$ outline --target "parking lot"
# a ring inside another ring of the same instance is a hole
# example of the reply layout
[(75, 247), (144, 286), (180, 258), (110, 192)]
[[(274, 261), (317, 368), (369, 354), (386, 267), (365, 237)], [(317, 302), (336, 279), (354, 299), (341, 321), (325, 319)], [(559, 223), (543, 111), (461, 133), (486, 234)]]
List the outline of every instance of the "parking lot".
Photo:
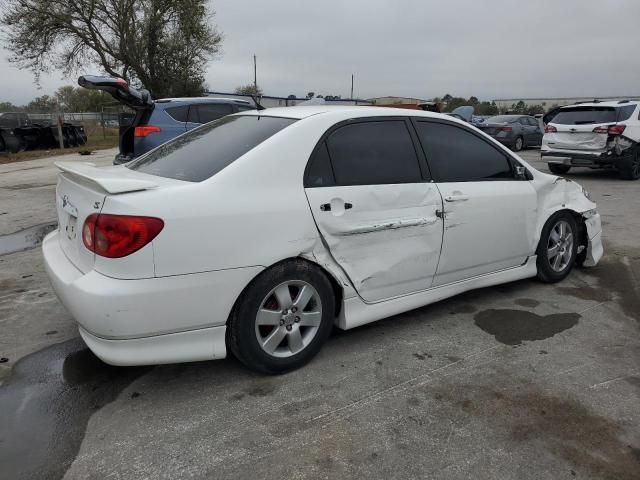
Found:
[[(49, 287), (38, 248), (0, 256), (0, 356), (9, 359), (0, 368), (0, 478), (256, 478), (279, 479), (335, 478), (552, 479), (571, 478), (640, 479), (640, 182), (621, 181), (615, 172), (576, 170), (566, 176), (588, 188), (602, 215), (606, 256), (596, 268), (575, 270), (565, 281), (551, 286), (532, 279), (472, 292), (350, 331), (336, 331), (318, 356), (308, 366), (283, 376), (263, 376), (249, 371), (232, 358), (220, 361), (138, 368), (110, 368), (95, 358), (79, 340), (74, 322)], [(57, 172), (50, 159), (0, 165), (0, 236), (55, 221), (54, 191)], [(70, 156), (75, 160), (109, 165), (114, 153), (108, 150), (93, 157)], [(523, 158), (542, 171), (548, 171), (535, 148), (521, 152)], [(18, 235), (34, 243), (38, 238)]]

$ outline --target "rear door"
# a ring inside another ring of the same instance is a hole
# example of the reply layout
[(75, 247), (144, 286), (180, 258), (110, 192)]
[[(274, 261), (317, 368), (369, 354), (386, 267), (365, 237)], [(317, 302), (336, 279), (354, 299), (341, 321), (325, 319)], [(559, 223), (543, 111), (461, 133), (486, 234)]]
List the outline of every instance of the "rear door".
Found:
[(444, 228), (442, 250), (434, 285), (442, 285), (501, 270), (522, 265), (534, 250), (532, 243), (536, 220), (537, 198), (536, 192), (529, 182), (516, 176), (514, 166), (507, 153), (467, 128), (442, 121), (427, 121), (417, 120), (415, 125), (428, 162), (444, 201)]
[(435, 184), (430, 182), (422, 154), (416, 147), (415, 136), (405, 118), (392, 118), (348, 121), (331, 130), (324, 140), (319, 143), (311, 157), (305, 175), (305, 189), (315, 221), (333, 256), (350, 278), (359, 295), (367, 302), (374, 302), (426, 289), (431, 286), (436, 269), (441, 247), (443, 222), (436, 214), (442, 207), (442, 199)]

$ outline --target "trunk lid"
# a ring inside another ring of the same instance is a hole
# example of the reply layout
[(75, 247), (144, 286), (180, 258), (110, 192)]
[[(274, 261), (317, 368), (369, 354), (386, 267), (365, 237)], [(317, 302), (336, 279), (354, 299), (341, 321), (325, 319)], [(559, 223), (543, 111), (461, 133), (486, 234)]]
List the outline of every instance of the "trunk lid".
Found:
[(127, 107), (133, 110), (133, 113), (125, 113), (120, 115), (119, 120), (119, 143), (120, 155), (124, 161), (135, 156), (134, 145), (134, 131), (136, 126), (146, 123), (155, 105), (148, 90), (138, 90), (130, 87), (124, 79), (89, 75), (85, 75), (78, 78), (78, 84), (83, 87), (92, 90), (101, 90), (109, 94), (116, 100)]
[(603, 125), (608, 125), (612, 124), (566, 125), (551, 123), (557, 130), (556, 132), (549, 132), (544, 134), (544, 144), (554, 149), (580, 150), (589, 151), (599, 151), (606, 148), (608, 137), (608, 133), (598, 133), (593, 131), (595, 127)]
[(90, 163), (67, 162), (56, 162), (55, 165), (63, 171), (58, 177), (56, 192), (56, 204), (59, 228), (60, 232), (59, 239), (61, 247), (68, 259), (84, 274), (93, 268), (95, 261), (95, 254), (87, 249), (84, 245), (82, 237), (82, 228), (87, 217), (92, 214), (101, 212), (107, 196), (150, 189), (159, 186), (155, 182), (145, 178), (146, 176), (129, 170), (125, 168), (112, 167), (108, 168), (97, 168)]
[(505, 122), (503, 123), (483, 123), (476, 125), (477, 127), (478, 128), (489, 135), (494, 135), (498, 133), (502, 127), (508, 126), (509, 124)]

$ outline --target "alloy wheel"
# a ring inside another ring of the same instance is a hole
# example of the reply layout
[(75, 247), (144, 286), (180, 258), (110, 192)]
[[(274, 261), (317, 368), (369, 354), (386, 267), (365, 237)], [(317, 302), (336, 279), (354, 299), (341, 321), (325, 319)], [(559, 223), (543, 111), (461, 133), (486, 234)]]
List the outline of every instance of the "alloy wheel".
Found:
[(564, 220), (559, 220), (553, 227), (550, 232), (547, 245), (547, 258), (552, 269), (556, 272), (562, 272), (569, 266), (572, 258), (574, 241), (572, 229), (568, 222)]
[(308, 346), (316, 335), (321, 324), (322, 316), (322, 302), (316, 289), (308, 283), (300, 280), (291, 280), (278, 285), (269, 292), (261, 303), (256, 316), (255, 327), (255, 333), (259, 344), (264, 351), (271, 356), (285, 358), (298, 354)]

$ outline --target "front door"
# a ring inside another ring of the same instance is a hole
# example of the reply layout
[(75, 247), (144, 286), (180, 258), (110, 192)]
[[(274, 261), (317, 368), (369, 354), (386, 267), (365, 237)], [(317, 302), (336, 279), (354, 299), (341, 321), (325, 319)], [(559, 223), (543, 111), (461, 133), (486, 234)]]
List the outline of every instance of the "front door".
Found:
[(351, 121), (335, 129), (316, 148), (310, 160), (305, 177), (306, 192), (315, 221), (333, 257), (349, 277), (359, 295), (367, 302), (374, 302), (427, 289), (432, 285), (440, 253), (443, 227), (442, 219), (437, 215), (442, 208), (442, 199), (435, 184), (429, 182), (422, 153), (415, 148), (415, 134), (411, 133), (410, 124), (402, 118), (370, 121)]
[(514, 160), (507, 153), (467, 128), (445, 122), (417, 121), (416, 127), (430, 167), (444, 201), (444, 229), (442, 250), (434, 285), (442, 285), (521, 265), (535, 252), (534, 237), (537, 203), (536, 191), (527, 179), (516, 174)]

